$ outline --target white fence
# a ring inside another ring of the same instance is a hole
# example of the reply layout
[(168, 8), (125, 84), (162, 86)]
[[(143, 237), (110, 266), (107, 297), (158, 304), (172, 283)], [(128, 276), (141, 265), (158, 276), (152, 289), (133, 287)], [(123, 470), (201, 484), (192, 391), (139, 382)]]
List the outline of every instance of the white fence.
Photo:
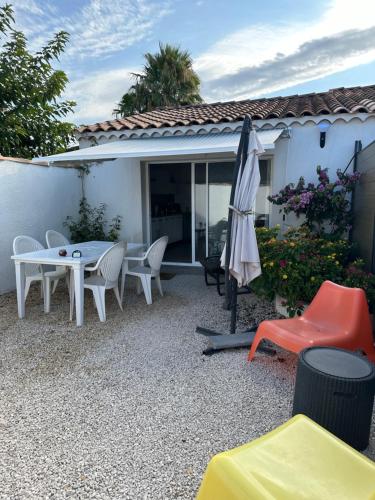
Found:
[(15, 277), (14, 266), (11, 260), (12, 250), (12, 243), (15, 236), (22, 234), (32, 236), (45, 245), (45, 233), (49, 228), (66, 233), (63, 223), (68, 215), (77, 216), (81, 193), (81, 184), (78, 178), (76, 169), (38, 165), (23, 161), (2, 160), (0, 162), (0, 294), (15, 289)]

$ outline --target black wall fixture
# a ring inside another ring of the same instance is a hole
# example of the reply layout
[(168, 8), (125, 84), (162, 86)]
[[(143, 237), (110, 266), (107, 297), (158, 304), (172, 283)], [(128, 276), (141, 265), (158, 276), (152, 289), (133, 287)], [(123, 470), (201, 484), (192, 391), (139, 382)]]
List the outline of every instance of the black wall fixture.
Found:
[(323, 148), (325, 147), (326, 139), (326, 135), (330, 125), (328, 122), (322, 122), (318, 124), (318, 126), (320, 133), (320, 147)]

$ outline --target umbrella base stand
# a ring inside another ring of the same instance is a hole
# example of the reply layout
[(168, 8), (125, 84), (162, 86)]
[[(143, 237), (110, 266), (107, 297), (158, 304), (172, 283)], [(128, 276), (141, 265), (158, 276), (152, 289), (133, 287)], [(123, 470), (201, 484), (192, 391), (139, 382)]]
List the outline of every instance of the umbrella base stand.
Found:
[[(197, 326), (196, 332), (206, 336), (209, 338), (209, 343), (208, 348), (203, 351), (202, 354), (207, 355), (211, 355), (222, 350), (238, 348), (247, 348), (251, 346), (258, 326), (257, 325), (243, 332), (229, 335), (205, 328)], [(260, 346), (258, 350), (260, 350), (268, 354), (273, 355), (277, 352), (272, 349)]]
[[(242, 348), (251, 346), (258, 327), (257, 324), (245, 331), (240, 333), (236, 333), (237, 311), (237, 301), (238, 289), (236, 280), (232, 279), (230, 283), (231, 287), (231, 298), (229, 308), (231, 312), (229, 335), (217, 331), (202, 327), (196, 327), (196, 332), (208, 337), (209, 341), (209, 347), (203, 351), (203, 355), (211, 355), (219, 351), (227, 349)], [(269, 348), (260, 346), (259, 349), (266, 353), (274, 355), (276, 351)]]

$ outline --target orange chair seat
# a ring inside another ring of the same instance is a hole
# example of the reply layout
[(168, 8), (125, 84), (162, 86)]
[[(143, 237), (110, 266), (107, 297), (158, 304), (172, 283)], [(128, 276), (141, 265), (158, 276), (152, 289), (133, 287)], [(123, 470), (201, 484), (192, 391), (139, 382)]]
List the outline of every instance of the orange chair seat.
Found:
[(338, 330), (334, 331), (328, 327), (323, 327), (307, 321), (302, 317), (294, 318), (281, 320), (267, 321), (262, 322), (259, 328), (266, 330), (266, 337), (272, 339), (275, 344), (282, 345), (286, 341), (295, 349), (289, 349), (294, 352), (298, 352), (308, 346), (319, 345), (335, 345), (335, 343), (342, 341), (342, 331)]
[(248, 359), (251, 361), (259, 344), (263, 339), (267, 339), (288, 350), (297, 353), (305, 348), (313, 346), (333, 346), (355, 351), (363, 351), (371, 361), (375, 362), (375, 350), (371, 324), (366, 297), (362, 289), (344, 287), (326, 280), (321, 286), (312, 302), (302, 316), (296, 318), (264, 321), (260, 324), (251, 347)]

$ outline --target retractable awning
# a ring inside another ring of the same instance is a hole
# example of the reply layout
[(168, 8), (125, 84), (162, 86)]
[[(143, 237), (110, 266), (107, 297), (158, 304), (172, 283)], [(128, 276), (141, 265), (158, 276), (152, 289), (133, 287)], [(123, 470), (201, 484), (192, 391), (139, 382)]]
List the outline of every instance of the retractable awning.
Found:
[[(145, 159), (149, 158), (162, 157), (184, 156), (214, 153), (236, 153), (240, 138), (240, 133), (218, 133), (214, 134), (187, 136), (177, 136), (150, 138), (129, 139), (110, 142), (97, 146), (90, 147), (68, 152), (35, 159), (32, 161), (46, 161), (50, 163), (65, 162), (74, 162), (111, 160), (119, 158), (141, 158)], [(269, 151), (275, 148), (274, 144), (283, 131), (283, 129), (275, 129), (271, 130), (259, 131), (258, 136), (264, 149)]]

